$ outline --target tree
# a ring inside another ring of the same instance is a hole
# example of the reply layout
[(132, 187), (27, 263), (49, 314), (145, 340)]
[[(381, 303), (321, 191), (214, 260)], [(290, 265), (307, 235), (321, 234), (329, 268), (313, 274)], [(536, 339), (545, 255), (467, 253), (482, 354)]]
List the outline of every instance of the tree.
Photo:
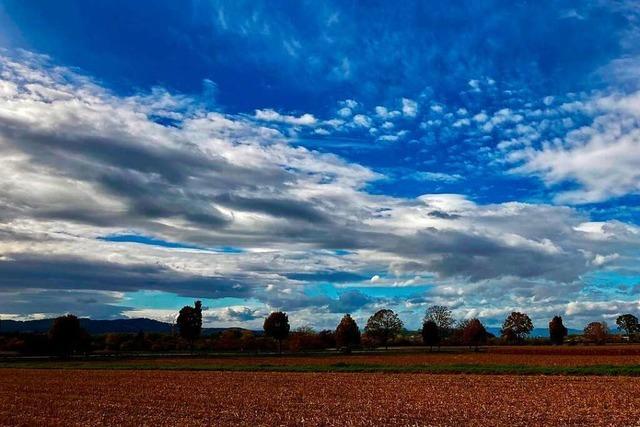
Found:
[(263, 327), (266, 335), (273, 338), (278, 341), (278, 347), (279, 353), (281, 353), (282, 347), (282, 340), (287, 338), (289, 334), (290, 327), (287, 314), (283, 312), (272, 312), (265, 320)]
[(501, 332), (504, 337), (511, 341), (522, 341), (533, 329), (533, 325), (531, 320), (528, 315), (518, 312), (512, 312), (504, 321)]
[(391, 309), (382, 309), (378, 311), (368, 319), (365, 331), (367, 335), (384, 345), (388, 350), (388, 341), (400, 333), (403, 327), (403, 323), (397, 315)]
[(87, 332), (81, 327), (79, 319), (71, 314), (69, 314), (55, 319), (48, 333), (49, 341), (52, 348), (57, 354), (64, 357), (68, 357), (81, 348), (88, 338)]
[(179, 329), (180, 336), (189, 342), (191, 349), (193, 349), (193, 342), (200, 336), (202, 325), (202, 306), (201, 301), (195, 301), (194, 307), (188, 306), (184, 306), (180, 311), (176, 322)]
[(335, 337), (335, 332), (330, 330), (323, 330), (318, 333), (318, 339), (322, 342), (323, 348), (332, 348), (337, 347)]
[(216, 348), (223, 351), (236, 351), (241, 349), (241, 331), (236, 328), (230, 328), (223, 331), (218, 337), (216, 343)]
[(584, 329), (584, 336), (586, 339), (599, 345), (603, 345), (606, 341), (608, 336), (608, 328), (605, 322), (590, 322)]
[(554, 316), (552, 320), (549, 323), (549, 334), (551, 343), (557, 345), (562, 345), (565, 337), (567, 336), (568, 332), (567, 328), (563, 324), (562, 317), (558, 316)]
[(432, 321), (436, 324), (439, 329), (439, 335), (442, 337), (447, 336), (451, 330), (456, 320), (453, 318), (451, 310), (447, 306), (439, 305), (434, 305), (427, 308), (423, 322), (423, 324), (428, 321)]
[(336, 346), (340, 349), (346, 352), (351, 352), (352, 347), (360, 345), (361, 334), (357, 324), (350, 314), (345, 314), (336, 328), (335, 335)]
[(466, 345), (475, 347), (475, 351), (478, 351), (478, 346), (486, 343), (487, 339), (487, 332), (485, 328), (478, 318), (474, 318), (469, 321), (465, 326), (463, 330), (463, 341)]
[(319, 350), (325, 348), (324, 343), (320, 338), (318, 333), (309, 326), (304, 326), (298, 328), (290, 334), (288, 341), (288, 347), (290, 351), (295, 352), (314, 350)]
[(240, 339), (240, 344), (241, 348), (239, 349), (243, 352), (248, 351), (253, 351), (257, 350), (256, 339), (252, 331), (246, 330), (242, 332)]
[(423, 343), (431, 348), (429, 349), (432, 350), (432, 347), (439, 344), (440, 340), (439, 328), (435, 321), (431, 320), (428, 320), (423, 323), (421, 334), (422, 334)]
[(640, 330), (640, 326), (638, 322), (638, 318), (631, 314), (625, 314), (620, 316), (616, 319), (616, 323), (618, 327), (618, 329), (624, 331), (629, 338)]

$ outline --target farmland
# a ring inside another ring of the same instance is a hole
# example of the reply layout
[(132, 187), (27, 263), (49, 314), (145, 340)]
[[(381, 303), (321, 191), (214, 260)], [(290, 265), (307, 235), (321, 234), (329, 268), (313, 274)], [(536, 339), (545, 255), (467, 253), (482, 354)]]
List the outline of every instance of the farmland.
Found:
[(115, 357), (98, 359), (7, 361), (0, 363), (0, 425), (384, 425), (636, 425), (640, 411), (640, 345), (565, 347), (540, 346), (488, 347), (477, 353), (461, 348), (430, 352), (426, 349), (396, 350), (343, 355), (334, 353), (271, 355), (232, 354), (220, 355), (178, 355), (166, 357)]
[(79, 371), (4, 369), (0, 371), (0, 425), (7, 425), (272, 425), (422, 425), (426, 424), (447, 425), (629, 425), (636, 424), (640, 413), (640, 379), (619, 377), (593, 379), (582, 377), (497, 376), (402, 374), (185, 372), (165, 371)]
[(354, 365), (389, 366), (409, 366), (432, 365), (444, 366), (449, 365), (510, 365), (558, 367), (592, 366), (597, 365), (629, 366), (640, 365), (640, 346), (619, 346), (597, 347), (562, 348), (546, 347), (537, 348), (531, 347), (490, 348), (485, 352), (456, 351), (452, 352), (429, 352), (425, 351), (402, 353), (394, 352), (390, 353), (380, 352), (372, 354), (332, 355), (319, 355), (309, 356), (301, 355), (277, 357), (271, 356), (255, 356), (204, 358), (170, 358), (130, 361), (129, 363), (147, 366), (188, 366), (193, 365), (242, 366), (328, 366), (345, 364)]
[(186, 354), (163, 357), (144, 356), (130, 357), (121, 356), (92, 359), (78, 359), (70, 361), (40, 360), (0, 362), (0, 367), (16, 367), (68, 369), (151, 370), (189, 370), (309, 372), (397, 372), (456, 373), (578, 375), (629, 375), (640, 376), (640, 345), (614, 345), (610, 346), (589, 346), (563, 347), (539, 346), (488, 347), (479, 352), (474, 352), (464, 348), (444, 348), (440, 351), (429, 351), (425, 349), (397, 350), (386, 352), (361, 352), (345, 356), (334, 352), (324, 352), (313, 354), (298, 353), (279, 356), (275, 354), (260, 355), (235, 353), (211, 355), (194, 355)]

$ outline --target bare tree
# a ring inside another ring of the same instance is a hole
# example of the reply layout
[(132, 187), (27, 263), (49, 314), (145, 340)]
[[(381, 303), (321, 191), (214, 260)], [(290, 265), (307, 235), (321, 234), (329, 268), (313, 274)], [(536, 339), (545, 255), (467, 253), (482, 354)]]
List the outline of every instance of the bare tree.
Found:
[(455, 322), (452, 312), (447, 306), (441, 305), (433, 305), (427, 308), (423, 322), (432, 321), (436, 324), (439, 329), (439, 334), (442, 338), (448, 335), (453, 327)]

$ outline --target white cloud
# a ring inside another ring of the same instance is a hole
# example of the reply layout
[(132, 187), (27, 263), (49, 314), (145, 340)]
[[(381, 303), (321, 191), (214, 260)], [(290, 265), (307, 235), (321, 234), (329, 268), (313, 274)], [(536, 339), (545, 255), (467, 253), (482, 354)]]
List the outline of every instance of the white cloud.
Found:
[(615, 260), (619, 258), (619, 254), (615, 253), (607, 255), (596, 254), (593, 259), (592, 263), (596, 266), (602, 266)]
[(389, 113), (388, 109), (382, 106), (376, 106), (375, 109), (376, 115), (380, 117), (381, 118), (385, 119), (388, 117)]
[(465, 118), (463, 118), (455, 121), (452, 126), (454, 127), (458, 127), (469, 126), (471, 123), (469, 119)]
[(317, 121), (315, 117), (312, 114), (306, 113), (298, 117), (290, 115), (283, 115), (277, 112), (272, 109), (264, 109), (260, 110), (255, 110), (255, 119), (271, 122), (279, 122), (294, 125), (301, 125), (305, 126), (314, 125)]
[(528, 145), (509, 153), (508, 159), (522, 163), (514, 172), (539, 175), (549, 187), (566, 182), (575, 182), (578, 188), (560, 191), (556, 197), (556, 202), (575, 204), (601, 202), (614, 197), (640, 193), (640, 125), (640, 93), (627, 96), (613, 96), (598, 98), (586, 103), (574, 103), (572, 108), (596, 116), (591, 125), (571, 131), (562, 139), (546, 142), (538, 148)]
[(347, 107), (344, 107), (339, 110), (338, 111), (338, 115), (341, 117), (346, 118), (351, 116), (352, 115), (352, 111), (351, 109)]
[(353, 117), (353, 123), (358, 126), (363, 127), (370, 127), (371, 125), (371, 119), (367, 116), (362, 114), (358, 114)]
[(346, 106), (348, 108), (353, 109), (357, 107), (358, 106), (358, 102), (352, 99), (347, 99), (343, 101), (342, 100), (342, 104)]
[(418, 103), (413, 100), (406, 98), (402, 98), (402, 111), (405, 116), (410, 117), (414, 117), (417, 115), (418, 107)]
[(473, 89), (471, 90), (479, 92), (480, 90), (480, 81), (475, 79), (468, 81), (468, 85)]
[(473, 120), (477, 121), (475, 122), (483, 123), (488, 120), (488, 115), (483, 112), (482, 112), (473, 116)]
[(459, 181), (464, 177), (458, 174), (450, 174), (435, 172), (418, 172), (413, 175), (417, 179), (427, 181), (435, 181), (440, 182), (451, 183)]

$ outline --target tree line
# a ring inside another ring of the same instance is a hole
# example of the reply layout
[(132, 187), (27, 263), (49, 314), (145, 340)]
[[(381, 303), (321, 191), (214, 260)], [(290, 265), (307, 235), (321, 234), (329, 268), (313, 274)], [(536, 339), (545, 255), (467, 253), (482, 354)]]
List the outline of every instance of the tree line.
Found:
[[(193, 306), (186, 306), (181, 309), (176, 320), (177, 334), (148, 333), (128, 334), (106, 334), (99, 336), (90, 336), (80, 325), (79, 319), (73, 315), (60, 316), (54, 320), (48, 334), (33, 334), (15, 333), (0, 335), (0, 351), (65, 355), (94, 352), (141, 351), (208, 351), (283, 352), (283, 345), (290, 352), (322, 350), (332, 347), (347, 354), (356, 348), (370, 349), (391, 346), (424, 345), (431, 349), (445, 345), (463, 345), (475, 349), (487, 344), (549, 343), (561, 346), (569, 333), (560, 316), (554, 316), (548, 324), (549, 339), (529, 338), (534, 324), (526, 313), (512, 312), (504, 320), (499, 337), (489, 333), (482, 322), (476, 318), (457, 321), (453, 316), (451, 309), (442, 305), (433, 305), (426, 310), (419, 333), (412, 333), (406, 330), (401, 319), (392, 309), (380, 309), (369, 317), (362, 331), (350, 314), (345, 314), (334, 330), (315, 331), (307, 326), (291, 331), (288, 315), (280, 311), (272, 312), (264, 321), (262, 335), (251, 331), (233, 328), (208, 336), (202, 336), (202, 304), (197, 300)], [(603, 344), (613, 338), (605, 322), (592, 322), (584, 327), (580, 340), (585, 343)], [(637, 317), (631, 314), (623, 314), (616, 319), (617, 329), (623, 333), (621, 338), (627, 341), (636, 341), (640, 333), (640, 325)]]
[[(403, 322), (392, 309), (379, 309), (367, 320), (363, 334), (351, 314), (345, 314), (334, 331), (322, 331), (326, 338), (321, 341), (335, 343), (335, 347), (344, 352), (348, 352), (357, 347), (371, 348), (382, 347), (388, 348), (390, 343), (405, 344), (407, 342), (398, 341), (398, 337), (406, 336)], [(442, 344), (455, 345), (466, 345), (476, 349), (495, 336), (487, 331), (482, 322), (476, 318), (456, 321), (450, 308), (442, 305), (432, 305), (426, 311), (420, 333), (422, 344), (431, 348)], [(294, 343), (293, 348), (305, 347), (304, 336), (311, 343), (314, 332), (308, 328), (299, 329), (290, 337), (290, 326), (287, 313), (279, 311), (271, 313), (264, 321), (263, 328), (265, 336), (272, 338), (278, 343), (278, 351), (282, 352), (282, 342), (293, 337)], [(534, 328), (532, 320), (526, 313), (512, 312), (504, 319), (499, 338), (503, 343), (520, 344), (525, 342)], [(177, 322), (181, 334), (190, 340), (196, 338), (201, 327), (201, 306), (199, 300), (193, 308), (188, 306), (182, 309), (188, 312), (194, 311), (200, 314), (184, 317), (179, 316)], [(606, 322), (592, 322), (585, 326), (582, 336), (584, 342), (603, 344), (611, 337)], [(626, 334), (626, 339), (630, 341), (640, 333), (640, 325), (637, 317), (631, 314), (623, 314), (616, 319), (617, 328)], [(561, 316), (554, 316), (548, 324), (550, 344), (562, 345), (568, 333)]]

